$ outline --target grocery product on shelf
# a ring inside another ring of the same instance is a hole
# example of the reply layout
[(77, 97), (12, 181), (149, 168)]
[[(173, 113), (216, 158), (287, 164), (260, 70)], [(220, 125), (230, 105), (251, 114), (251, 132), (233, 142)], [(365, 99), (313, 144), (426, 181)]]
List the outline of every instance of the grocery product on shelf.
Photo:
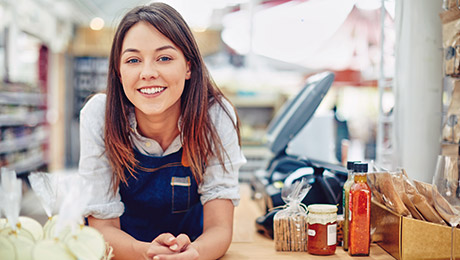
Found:
[(33, 171), (46, 168), (48, 163), (48, 155), (49, 129), (46, 118), (47, 109), (46, 104), (46, 94), (36, 87), (22, 83), (0, 83), (0, 167), (7, 167), (20, 175)]
[(312, 187), (305, 181), (301, 180), (283, 188), (282, 196), (284, 201), (286, 202), (285, 208), (277, 212), (274, 217), (274, 231), (275, 249), (278, 251), (307, 251), (307, 217), (306, 206), (300, 203)]
[(348, 163), (347, 161), (348, 178), (346, 182), (344, 183), (342, 197), (343, 195), (343, 204), (342, 202), (343, 208), (344, 219), (343, 228), (343, 248), (346, 252), (348, 250), (348, 246), (349, 226), (349, 213), (348, 209), (349, 205), (349, 193), (351, 185), (354, 183), (354, 166), (355, 162), (349, 161)]
[(364, 256), (369, 255), (370, 245), (370, 227), (371, 219), (370, 221), (371, 201), (371, 191), (369, 186), (367, 183), (367, 164), (363, 163), (364, 164), (356, 164), (355, 169), (354, 184), (351, 186), (349, 194), (349, 254), (353, 256)]
[(308, 238), (307, 243), (308, 253), (318, 255), (331, 255), (335, 253), (337, 241), (337, 206), (328, 204), (312, 204), (308, 206), (308, 223), (307, 228)]

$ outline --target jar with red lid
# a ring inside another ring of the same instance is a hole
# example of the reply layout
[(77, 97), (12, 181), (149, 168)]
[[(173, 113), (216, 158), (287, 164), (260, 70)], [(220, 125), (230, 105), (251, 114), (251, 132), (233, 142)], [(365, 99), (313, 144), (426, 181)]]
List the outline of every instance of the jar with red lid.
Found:
[(318, 255), (331, 255), (335, 253), (337, 240), (337, 206), (328, 204), (313, 204), (308, 206), (308, 215), (307, 232), (308, 236), (307, 243), (307, 249), (308, 253)]

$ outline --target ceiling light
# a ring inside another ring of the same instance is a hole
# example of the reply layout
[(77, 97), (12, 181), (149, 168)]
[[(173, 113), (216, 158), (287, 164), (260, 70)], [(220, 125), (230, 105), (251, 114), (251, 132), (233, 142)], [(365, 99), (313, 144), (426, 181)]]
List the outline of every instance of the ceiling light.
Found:
[(101, 30), (104, 26), (104, 21), (103, 19), (99, 17), (96, 17), (92, 19), (90, 23), (90, 28), (93, 30)]
[(202, 27), (196, 26), (198, 27), (193, 27), (193, 31), (199, 33), (205, 32), (207, 29), (206, 27)]

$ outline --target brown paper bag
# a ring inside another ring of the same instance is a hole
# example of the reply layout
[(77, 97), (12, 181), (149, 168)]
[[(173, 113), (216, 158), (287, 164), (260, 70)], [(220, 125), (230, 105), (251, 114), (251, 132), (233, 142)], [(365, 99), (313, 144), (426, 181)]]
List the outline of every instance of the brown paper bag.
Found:
[(385, 205), (394, 212), (400, 215), (405, 216), (411, 216), (410, 211), (406, 207), (395, 188), (392, 177), (393, 174), (387, 172), (381, 173), (375, 175), (376, 179), (375, 182), (378, 186), (378, 189), (382, 195), (384, 201), (384, 205)]
[(445, 222), (431, 204), (427, 201), (426, 197), (419, 193), (415, 187), (409, 180), (405, 175), (404, 178), (404, 184), (405, 190), (408, 196), (417, 209), (421, 214), (423, 218), (430, 222), (445, 225), (447, 224)]
[[(433, 190), (433, 185), (423, 182), (414, 180), (414, 183), (418, 191), (427, 198), (427, 200), (430, 204), (445, 221), (449, 224), (451, 218), (456, 216), (459, 211), (454, 208), (445, 198), (441, 196), (437, 190)], [(438, 209), (441, 208), (441, 210)]]
[(434, 206), (433, 193), (432, 185), (427, 183), (415, 180), (413, 180), (413, 182), (418, 192), (424, 196), (426, 196), (425, 197), (430, 205)]
[(373, 200), (383, 205), (385, 205), (385, 203), (382, 195), (376, 182), (376, 174), (381, 174), (379, 173), (376, 172), (372, 173), (368, 173), (367, 177), (368, 184), (371, 190), (372, 197), (372, 201)]
[(453, 9), (457, 8), (457, 0), (446, 0), (447, 4), (446, 8), (447, 7), (449, 9)]
[(449, 75), (457, 78), (460, 74), (459, 68), (460, 62), (460, 56), (458, 45), (460, 45), (460, 35), (458, 31), (458, 25), (460, 16), (460, 12), (454, 8), (453, 11), (449, 11), (441, 13), (440, 15), (442, 23), (442, 37), (443, 39), (442, 43), (444, 51), (444, 57), (443, 61), (444, 65), (444, 71), (445, 75)]
[(410, 212), (413, 218), (421, 220), (425, 220), (421, 214), (417, 209), (406, 193), (405, 190), (404, 185), (404, 181), (402, 176), (398, 176), (396, 174), (393, 178), (393, 182), (398, 193), (406, 207)]

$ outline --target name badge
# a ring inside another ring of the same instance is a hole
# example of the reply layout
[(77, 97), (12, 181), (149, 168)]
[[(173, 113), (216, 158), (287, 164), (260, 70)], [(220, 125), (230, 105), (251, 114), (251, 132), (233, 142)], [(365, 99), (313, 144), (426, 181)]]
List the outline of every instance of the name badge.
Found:
[(174, 175), (171, 179), (171, 186), (191, 186), (190, 176), (184, 177), (176, 177)]

